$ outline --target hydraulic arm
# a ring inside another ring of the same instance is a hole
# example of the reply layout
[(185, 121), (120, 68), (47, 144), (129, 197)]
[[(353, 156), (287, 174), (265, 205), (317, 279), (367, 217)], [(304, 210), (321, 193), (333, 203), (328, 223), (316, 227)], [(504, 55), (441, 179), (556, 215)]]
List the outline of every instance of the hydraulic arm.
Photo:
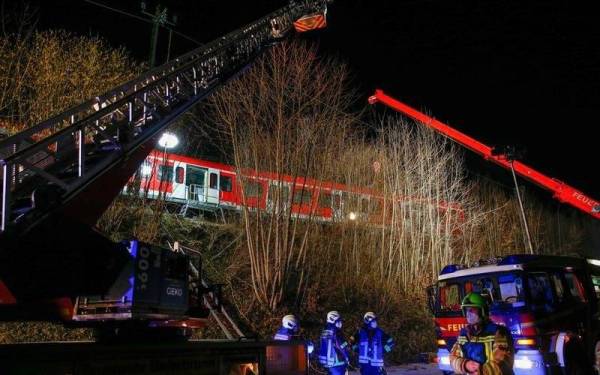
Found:
[(600, 220), (600, 203), (584, 194), (580, 191), (558, 180), (545, 175), (523, 163), (516, 160), (512, 160), (501, 154), (497, 154), (494, 149), (459, 131), (387, 95), (381, 90), (376, 90), (374, 95), (369, 98), (369, 103), (372, 104), (379, 102), (417, 121), (441, 134), (490, 161), (507, 169), (514, 168), (515, 173), (524, 178), (552, 192), (555, 199), (568, 204)]

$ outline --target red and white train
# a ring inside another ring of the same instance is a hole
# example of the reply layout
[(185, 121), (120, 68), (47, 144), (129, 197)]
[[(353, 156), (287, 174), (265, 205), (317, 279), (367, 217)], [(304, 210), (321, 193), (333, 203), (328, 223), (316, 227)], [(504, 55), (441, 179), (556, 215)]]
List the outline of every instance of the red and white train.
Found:
[[(148, 157), (139, 169), (140, 189), (139, 193), (151, 199), (161, 198), (168, 202), (180, 204), (185, 211), (189, 208), (205, 211), (224, 210), (241, 210), (245, 207), (273, 213), (276, 208), (288, 212), (294, 217), (311, 218), (321, 221), (359, 220), (379, 224), (391, 220), (391, 205), (385, 203), (382, 194), (371, 189), (352, 187), (342, 184), (300, 177), (250, 170), (243, 173), (242, 182), (233, 166), (155, 150)], [(412, 203), (412, 207), (425, 207), (418, 204), (430, 205), (434, 204), (441, 214), (451, 214), (460, 222), (464, 220), (464, 213), (460, 205), (441, 201), (431, 202), (430, 200), (416, 197), (403, 197), (395, 199)]]

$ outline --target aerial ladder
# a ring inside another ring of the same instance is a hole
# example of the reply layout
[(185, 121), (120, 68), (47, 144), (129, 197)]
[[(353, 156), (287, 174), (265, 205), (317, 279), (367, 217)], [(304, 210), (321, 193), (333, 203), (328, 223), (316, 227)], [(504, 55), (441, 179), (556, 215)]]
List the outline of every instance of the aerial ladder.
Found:
[(137, 243), (117, 245), (93, 229), (95, 223), (154, 147), (162, 131), (188, 110), (229, 80), (242, 73), (262, 52), (282, 40), (293, 29), (308, 31), (325, 27), (326, 0), (296, 1), (260, 19), (144, 73), (128, 82), (16, 134), (0, 140), (0, 316), (2, 307), (19, 307), (18, 314), (39, 310), (39, 301), (88, 295), (101, 295), (109, 289), (131, 259)]
[(506, 169), (514, 171), (518, 175), (553, 193), (553, 197), (559, 201), (570, 205), (600, 220), (600, 203), (574, 188), (561, 181), (547, 176), (525, 164), (494, 148), (482, 143), (471, 137), (401, 102), (386, 94), (381, 90), (376, 90), (374, 94), (369, 97), (369, 103), (374, 104), (379, 102), (401, 113), (450, 139), (490, 161)]

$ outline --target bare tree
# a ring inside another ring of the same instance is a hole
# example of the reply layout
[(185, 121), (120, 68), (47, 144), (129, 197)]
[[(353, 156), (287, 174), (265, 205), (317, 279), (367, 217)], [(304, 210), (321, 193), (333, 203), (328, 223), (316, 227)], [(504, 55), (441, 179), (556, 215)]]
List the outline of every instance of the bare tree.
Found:
[[(319, 186), (312, 186), (317, 181), (326, 181), (332, 176), (337, 156), (344, 147), (354, 118), (348, 111), (354, 99), (351, 91), (347, 90), (347, 73), (346, 66), (333, 60), (318, 57), (316, 48), (300, 43), (285, 43), (272, 50), (255, 64), (243, 77), (231, 83), (217, 94), (212, 101), (212, 108), (223, 139), (231, 145), (233, 161), (241, 178), (244, 208), (243, 216), (253, 289), (256, 300), (275, 310), (290, 291), (297, 298), (302, 295), (310, 276), (309, 259), (317, 232), (313, 215), (309, 211), (301, 221), (290, 211), (290, 205), (310, 201), (308, 194), (318, 194)], [(262, 177), (251, 171), (267, 171), (278, 180), (284, 175), (292, 176), (293, 180), (289, 186), (281, 182), (269, 189), (269, 205), (252, 211), (247, 208), (248, 201), (256, 195), (253, 185)], [(303, 188), (311, 185), (311, 191)], [(270, 215), (263, 215), (268, 210)]]

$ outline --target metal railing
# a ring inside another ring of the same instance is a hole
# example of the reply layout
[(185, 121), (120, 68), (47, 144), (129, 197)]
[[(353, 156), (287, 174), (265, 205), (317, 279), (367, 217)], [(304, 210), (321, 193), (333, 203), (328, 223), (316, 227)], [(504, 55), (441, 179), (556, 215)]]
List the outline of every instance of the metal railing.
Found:
[[(289, 30), (294, 20), (316, 9), (321, 9), (323, 1), (315, 1), (291, 4), (268, 15), (259, 20), (147, 72), (135, 79), (93, 99), (87, 101), (54, 117), (0, 141), (0, 233), (5, 231), (16, 218), (14, 203), (17, 199), (27, 197), (38, 186), (51, 185), (59, 191), (61, 202), (69, 200), (104, 172), (121, 161), (162, 130), (170, 123), (228, 79), (239, 73), (262, 51), (280, 38), (282, 30)], [(44, 209), (31, 206), (29, 211)], [(30, 214), (21, 208), (20, 215)]]

